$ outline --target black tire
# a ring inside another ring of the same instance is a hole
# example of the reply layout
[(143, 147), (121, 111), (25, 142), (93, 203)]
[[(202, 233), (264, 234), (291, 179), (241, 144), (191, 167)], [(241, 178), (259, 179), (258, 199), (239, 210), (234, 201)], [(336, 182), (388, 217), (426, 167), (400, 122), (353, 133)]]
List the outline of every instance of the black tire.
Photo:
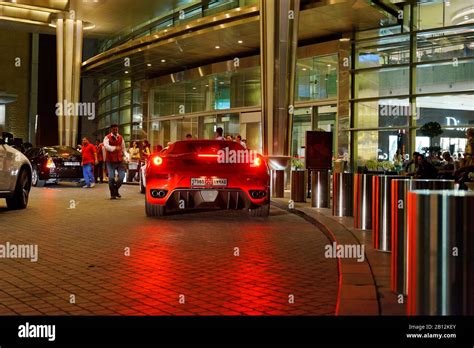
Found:
[(146, 188), (143, 184), (142, 175), (141, 171), (139, 171), (139, 181), (140, 193), (144, 194), (146, 192)]
[(12, 197), (6, 199), (7, 208), (11, 210), (18, 210), (25, 209), (28, 204), (29, 195), (31, 187), (31, 180), (28, 171), (23, 169), (18, 177), (16, 186), (15, 191)]
[(40, 180), (39, 177), (39, 173), (37, 167), (33, 168), (32, 179), (32, 186), (37, 187), (44, 187), (46, 182), (45, 180)]
[(160, 217), (165, 216), (166, 211), (165, 206), (154, 204), (149, 203), (147, 199), (145, 197), (145, 205), (146, 215), (149, 217)]
[(264, 204), (264, 205), (251, 209), (249, 209), (249, 215), (252, 217), (268, 217), (270, 212), (270, 204)]

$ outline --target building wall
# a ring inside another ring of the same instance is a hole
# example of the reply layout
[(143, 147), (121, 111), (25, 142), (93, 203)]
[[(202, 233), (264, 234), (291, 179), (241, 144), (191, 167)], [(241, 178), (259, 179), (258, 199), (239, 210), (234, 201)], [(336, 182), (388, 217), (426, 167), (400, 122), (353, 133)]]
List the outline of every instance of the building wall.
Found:
[(28, 119), (29, 111), (30, 65), (30, 55), (31, 39), (29, 33), (0, 30), (0, 52), (3, 52), (0, 56), (0, 91), (10, 94), (16, 95), (16, 101), (6, 105), (6, 121), (4, 130), (12, 133), (19, 138), (28, 139), (29, 125)]

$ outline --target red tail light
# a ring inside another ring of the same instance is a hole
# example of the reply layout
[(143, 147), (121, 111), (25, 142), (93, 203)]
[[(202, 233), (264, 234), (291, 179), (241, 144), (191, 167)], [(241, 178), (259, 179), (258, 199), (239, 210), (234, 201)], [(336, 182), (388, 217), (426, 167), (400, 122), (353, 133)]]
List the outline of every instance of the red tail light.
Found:
[(55, 165), (53, 159), (49, 158), (46, 163), (46, 167), (49, 168), (55, 168)]
[(157, 156), (155, 157), (154, 157), (152, 161), (154, 165), (159, 166), (163, 163), (163, 159), (161, 157)]
[(220, 157), (216, 154), (198, 154), (198, 157), (203, 158), (217, 158)]
[(258, 167), (262, 165), (262, 159), (260, 157), (256, 157), (253, 162), (252, 165), (254, 167)]

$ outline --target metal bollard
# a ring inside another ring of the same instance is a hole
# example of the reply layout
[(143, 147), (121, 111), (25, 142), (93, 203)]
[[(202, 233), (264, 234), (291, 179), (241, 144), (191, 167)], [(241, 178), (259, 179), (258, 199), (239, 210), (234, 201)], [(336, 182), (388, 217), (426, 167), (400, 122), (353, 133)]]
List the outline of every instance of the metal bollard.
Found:
[(330, 193), (329, 183), (330, 173), (326, 170), (315, 170), (311, 172), (311, 207), (318, 208), (329, 208), (329, 191)]
[(353, 212), (353, 173), (333, 173), (333, 189), (332, 206), (333, 216), (343, 217), (344, 216), (352, 216)]
[(385, 252), (390, 252), (392, 244), (391, 239), (391, 181), (401, 177), (394, 175), (379, 175), (373, 177), (372, 196), (372, 240), (374, 249)]
[(474, 315), (474, 192), (456, 191), (438, 191), (416, 190), (408, 193), (408, 200), (407, 204), (409, 229), (408, 238), (408, 264), (409, 274), (407, 311), (409, 315)]
[(392, 214), (391, 234), (392, 244), (391, 277), (391, 290), (398, 294), (407, 295), (407, 251), (408, 246), (407, 239), (408, 232), (407, 215), (407, 211), (406, 207), (408, 191), (424, 189), (433, 190), (450, 190), (454, 189), (454, 180), (445, 180), (437, 179), (433, 180), (421, 179), (394, 179), (391, 184), (392, 197), (391, 208)]
[(372, 227), (372, 182), (373, 174), (354, 174), (354, 227), (358, 229), (366, 230), (370, 230)]

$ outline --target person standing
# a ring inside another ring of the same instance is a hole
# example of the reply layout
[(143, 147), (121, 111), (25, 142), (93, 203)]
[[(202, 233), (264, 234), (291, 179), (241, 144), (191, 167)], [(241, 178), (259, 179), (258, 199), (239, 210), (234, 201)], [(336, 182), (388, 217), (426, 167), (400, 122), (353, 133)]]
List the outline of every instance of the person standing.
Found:
[(104, 172), (103, 174), (104, 168), (104, 164), (103, 147), (103, 143), (101, 143), (97, 138), (96, 143), (96, 149), (98, 161), (98, 163), (94, 168), (94, 174), (96, 183), (100, 182), (101, 183), (105, 182), (104, 181)]
[(96, 147), (89, 142), (88, 138), (84, 137), (82, 141), (82, 159), (83, 175), (86, 185), (82, 188), (91, 188), (95, 186), (95, 181), (93, 173), (93, 166), (97, 164), (98, 162)]
[(237, 142), (245, 148), (247, 148), (247, 147), (246, 143), (242, 140), (242, 138), (240, 134), (236, 136), (236, 142)]
[(138, 146), (136, 141), (133, 141), (131, 146), (128, 151), (129, 157), (129, 166), (127, 178), (127, 182), (132, 182), (137, 172), (139, 164), (141, 158), (140, 154), (140, 150)]
[[(121, 198), (119, 191), (125, 176), (125, 167), (123, 163), (123, 155), (125, 151), (125, 143), (123, 137), (118, 132), (118, 125), (114, 124), (111, 127), (111, 133), (106, 136), (103, 141), (104, 147), (104, 156), (109, 179), (108, 180), (111, 199)], [(115, 179), (115, 174), (116, 170), (118, 174), (118, 180)]]
[(144, 140), (143, 145), (142, 155), (142, 159), (146, 162), (150, 156), (151, 155), (150, 142), (149, 144), (148, 140)]
[(218, 127), (216, 130), (215, 139), (218, 140), (225, 140), (225, 138), (223, 136), (223, 129), (222, 127)]

